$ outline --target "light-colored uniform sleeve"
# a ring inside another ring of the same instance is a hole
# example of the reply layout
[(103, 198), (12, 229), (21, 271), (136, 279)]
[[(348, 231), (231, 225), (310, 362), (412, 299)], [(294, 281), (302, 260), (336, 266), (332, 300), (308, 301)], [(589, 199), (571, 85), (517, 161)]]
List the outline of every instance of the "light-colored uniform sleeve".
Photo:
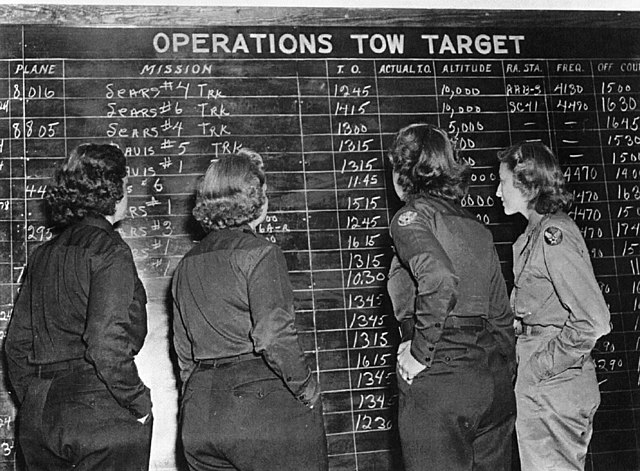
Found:
[(532, 368), (535, 375), (542, 379), (556, 375), (588, 357), (598, 338), (610, 332), (610, 314), (594, 274), (584, 241), (576, 227), (561, 225), (544, 228), (543, 239), (543, 250), (545, 263), (559, 301), (569, 314), (567, 319), (558, 336), (552, 339), (545, 349), (532, 357)]

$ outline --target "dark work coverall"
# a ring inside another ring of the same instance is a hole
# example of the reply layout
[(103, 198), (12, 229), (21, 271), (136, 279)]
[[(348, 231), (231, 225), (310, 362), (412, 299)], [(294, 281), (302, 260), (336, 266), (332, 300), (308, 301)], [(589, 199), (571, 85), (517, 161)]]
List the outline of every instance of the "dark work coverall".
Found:
[(29, 471), (97, 470), (136, 471), (148, 469), (152, 424), (150, 392), (139, 377), (134, 358), (142, 346), (147, 332), (146, 294), (137, 274), (130, 249), (106, 219), (88, 217), (66, 229), (56, 238), (35, 249), (28, 266), (26, 278), (14, 308), (5, 343), (9, 376), (19, 402), (19, 441)]
[(249, 226), (213, 231), (184, 257), (175, 271), (172, 288), (174, 303), (174, 343), (184, 383), (180, 414), (181, 436), (190, 470), (323, 471), (329, 467), (320, 400), (312, 408), (309, 402), (317, 388), (317, 382), (306, 363), (294, 323), (293, 293), (284, 256), (280, 248), (254, 233)]
[(427, 367), (409, 384), (398, 375), (399, 391), (399, 430), (406, 471), (441, 470), (468, 470), (507, 471), (511, 469), (511, 446), (515, 415), (515, 402), (512, 381), (515, 365), (513, 318), (499, 262), (490, 232), (458, 204), (439, 198), (420, 196), (409, 200), (393, 219), (391, 229), (395, 252), (389, 276), (388, 288), (396, 316), (402, 326), (402, 341), (411, 340), (411, 352), (414, 358)]

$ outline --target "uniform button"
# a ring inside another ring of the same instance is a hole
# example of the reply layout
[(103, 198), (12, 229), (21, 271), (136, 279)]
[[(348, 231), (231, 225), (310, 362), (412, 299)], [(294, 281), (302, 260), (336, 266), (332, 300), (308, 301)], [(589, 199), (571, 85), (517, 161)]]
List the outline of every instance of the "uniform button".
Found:
[(434, 351), (435, 347), (431, 346), (429, 347), (428, 348), (429, 351)]
[(428, 363), (432, 360), (431, 359), (430, 357), (426, 357), (425, 360), (426, 363)]
[(291, 376), (287, 376), (286, 380), (289, 381), (293, 380), (292, 379), (292, 377)]
[(446, 356), (445, 359), (446, 362), (448, 362), (452, 359), (448, 356)]
[(441, 324), (439, 323), (435, 323), (435, 327), (438, 328), (442, 327), (441, 326)]

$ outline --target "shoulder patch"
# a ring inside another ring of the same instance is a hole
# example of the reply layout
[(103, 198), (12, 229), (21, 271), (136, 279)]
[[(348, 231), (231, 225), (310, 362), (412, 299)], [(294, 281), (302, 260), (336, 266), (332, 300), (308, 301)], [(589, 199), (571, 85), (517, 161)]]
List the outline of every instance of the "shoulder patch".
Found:
[(563, 233), (558, 227), (554, 226), (549, 226), (551, 227), (546, 228), (544, 232), (544, 240), (547, 245), (553, 246), (558, 245), (562, 242), (563, 238)]
[(400, 227), (406, 226), (414, 222), (417, 216), (417, 212), (415, 211), (408, 210), (399, 215), (398, 219), (398, 223)]

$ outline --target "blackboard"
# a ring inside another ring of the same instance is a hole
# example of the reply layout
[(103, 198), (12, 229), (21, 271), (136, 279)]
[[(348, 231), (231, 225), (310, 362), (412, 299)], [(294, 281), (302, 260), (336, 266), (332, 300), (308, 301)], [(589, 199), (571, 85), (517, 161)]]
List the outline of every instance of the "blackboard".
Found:
[[(298, 328), (307, 354), (321, 383), (332, 470), (402, 470), (394, 416), (395, 393), (394, 352), (399, 338), (384, 288), (390, 255), (388, 224), (399, 205), (390, 185), (384, 154), (395, 131), (414, 121), (430, 122), (447, 130), (465, 160), (473, 166), (473, 187), (464, 204), (493, 232), (507, 282), (511, 286), (511, 244), (524, 228), (524, 221), (504, 216), (497, 197), (497, 151), (523, 139), (539, 139), (550, 145), (559, 156), (576, 202), (571, 214), (583, 231), (601, 287), (612, 312), (613, 332), (597, 344), (595, 355), (602, 394), (587, 470), (639, 470), (640, 428), (640, 329), (640, 31), (631, 27), (637, 15), (580, 15), (582, 22), (564, 13), (569, 27), (559, 27), (553, 16), (531, 12), (489, 18), (478, 12), (433, 16), (423, 12), (409, 20), (384, 21), (385, 12), (370, 11), (359, 20), (335, 14), (324, 25), (321, 10), (310, 20), (259, 20), (272, 9), (254, 11), (253, 23), (189, 20), (174, 21), (170, 11), (149, 9), (136, 21), (88, 27), (78, 18), (57, 25), (20, 23), (3, 25), (0, 32), (0, 332), (4, 335), (23, 270), (35, 245), (52, 237), (41, 199), (54, 168), (74, 146), (87, 141), (118, 143), (129, 158), (130, 215), (119, 229), (132, 249), (149, 297), (150, 333), (138, 364), (153, 391), (156, 419), (151, 469), (177, 469), (175, 446), (176, 386), (168, 337), (168, 283), (178, 260), (202, 235), (190, 217), (195, 179), (215, 156), (249, 146), (264, 155), (268, 177), (270, 212), (258, 231), (284, 248), (295, 292)], [(15, 410), (5, 383), (0, 400), (0, 469), (19, 469), (16, 459)]]

